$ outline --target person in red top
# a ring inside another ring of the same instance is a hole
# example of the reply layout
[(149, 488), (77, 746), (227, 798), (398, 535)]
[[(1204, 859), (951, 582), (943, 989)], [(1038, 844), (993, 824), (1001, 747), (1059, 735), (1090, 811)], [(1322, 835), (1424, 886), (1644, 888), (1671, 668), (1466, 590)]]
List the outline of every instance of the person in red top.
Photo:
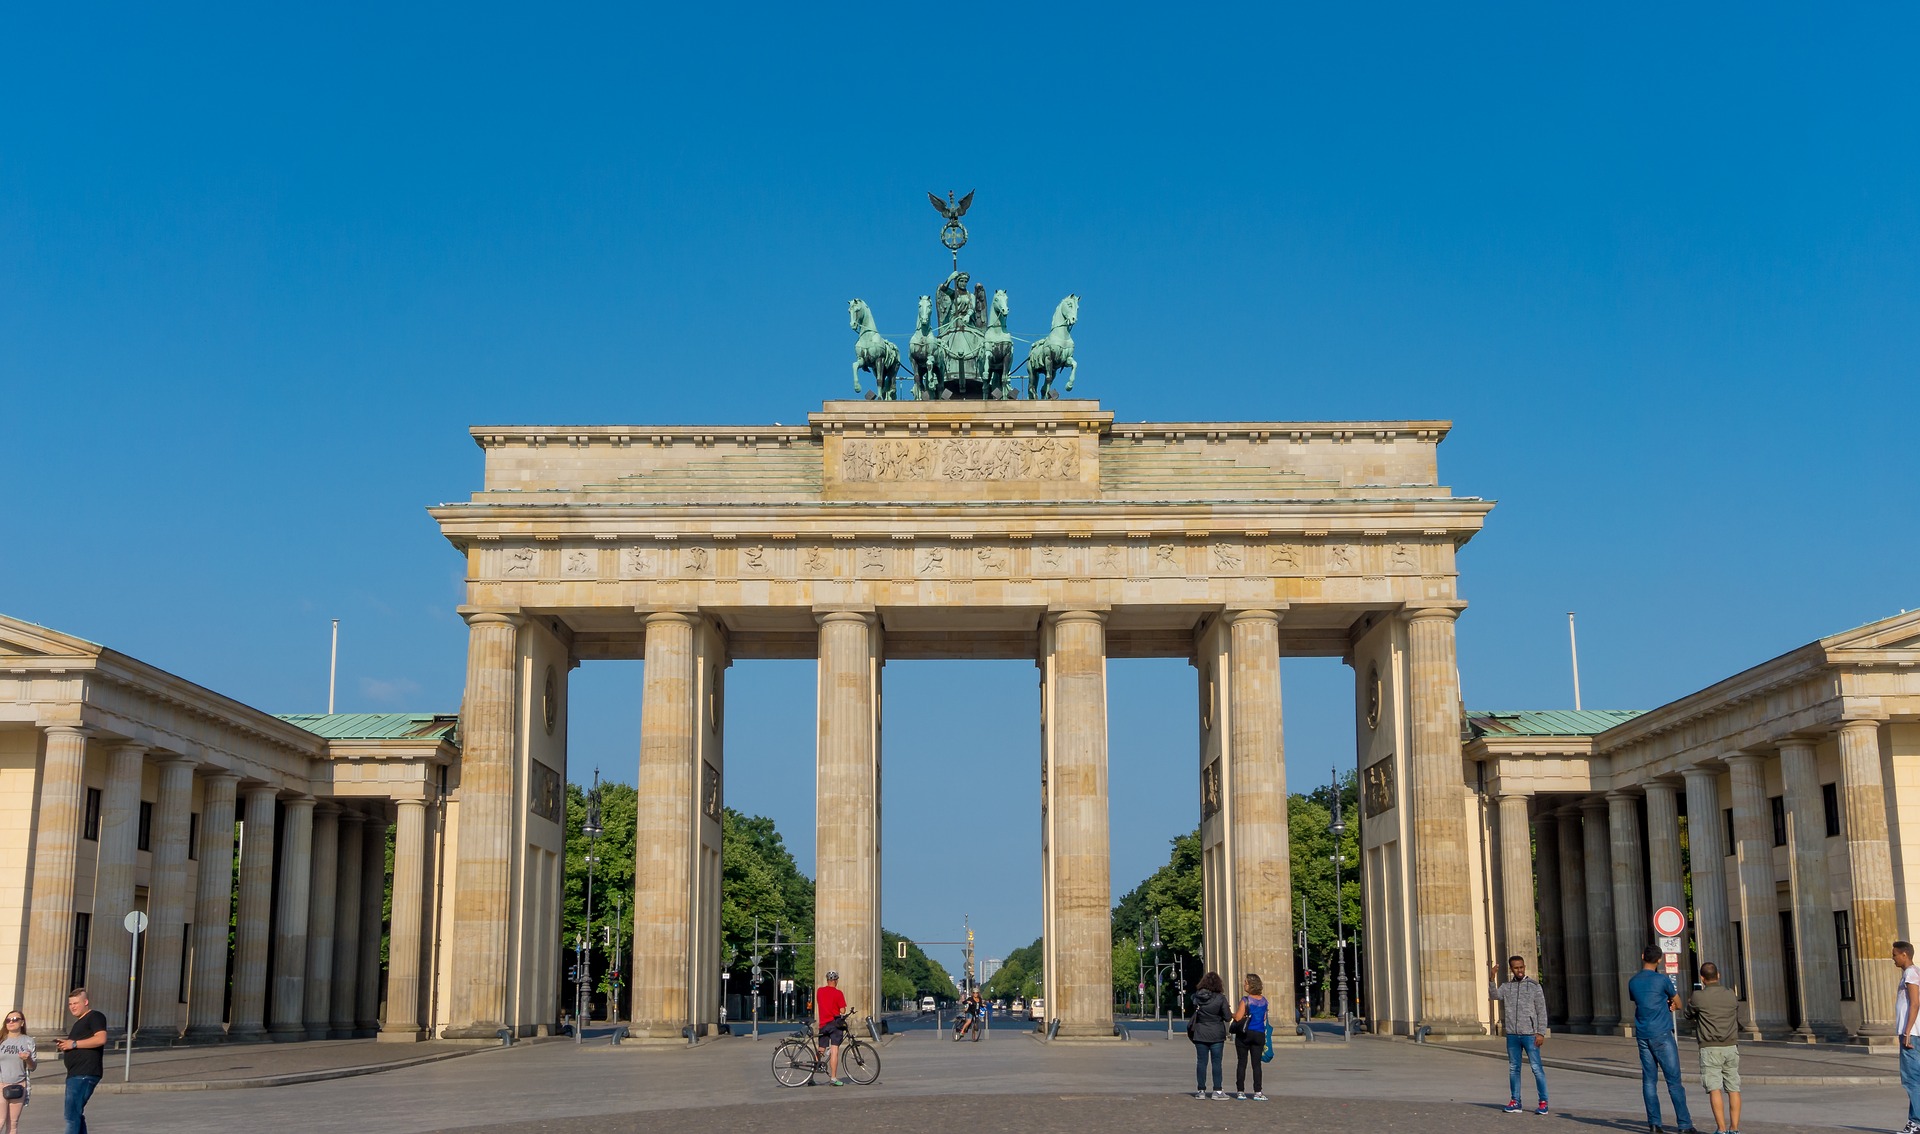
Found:
[(829, 1062), (830, 1084), (836, 1086), (843, 1085), (838, 1073), (841, 1045), (846, 1031), (843, 1016), (848, 1008), (845, 996), (837, 987), (838, 973), (830, 969), (826, 974), (826, 986), (817, 990), (815, 995), (818, 1019), (820, 1044), (826, 1049)]

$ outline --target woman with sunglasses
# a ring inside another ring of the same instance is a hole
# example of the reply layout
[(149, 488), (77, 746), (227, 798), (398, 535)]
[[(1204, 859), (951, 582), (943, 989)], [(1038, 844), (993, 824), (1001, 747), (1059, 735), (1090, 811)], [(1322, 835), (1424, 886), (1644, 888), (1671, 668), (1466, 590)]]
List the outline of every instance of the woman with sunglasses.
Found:
[(18, 1134), (22, 1112), (28, 1100), (29, 1076), (36, 1067), (36, 1051), (34, 1038), (28, 1034), (23, 1014), (14, 1010), (5, 1016), (4, 1033), (0, 1035), (0, 1134)]

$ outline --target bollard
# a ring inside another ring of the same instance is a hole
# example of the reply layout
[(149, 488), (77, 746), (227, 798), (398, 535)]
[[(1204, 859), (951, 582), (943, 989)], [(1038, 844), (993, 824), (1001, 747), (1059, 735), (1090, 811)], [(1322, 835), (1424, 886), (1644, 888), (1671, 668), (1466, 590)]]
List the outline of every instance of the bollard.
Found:
[(505, 1047), (509, 1047), (513, 1045), (515, 1041), (514, 1029), (508, 1027), (504, 1027), (497, 1030), (496, 1036), (501, 1040), (501, 1046)]

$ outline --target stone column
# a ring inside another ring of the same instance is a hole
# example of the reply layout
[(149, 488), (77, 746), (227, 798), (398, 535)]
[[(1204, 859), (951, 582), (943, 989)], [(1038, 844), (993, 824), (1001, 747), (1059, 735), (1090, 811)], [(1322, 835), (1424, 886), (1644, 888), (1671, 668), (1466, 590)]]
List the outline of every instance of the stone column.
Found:
[(138, 821), (146, 748), (137, 744), (120, 744), (110, 750), (108, 778), (102, 801), (98, 860), (86, 983), (94, 1003), (107, 1015), (115, 1035), (131, 1030), (131, 1022), (123, 1019), (127, 1010), (132, 940), (122, 921), (134, 907)]
[(1619, 1027), (1621, 1003), (1609, 830), (1607, 824), (1607, 803), (1595, 796), (1582, 802), (1584, 871), (1593, 1001), (1593, 1026), (1596, 1032), (1607, 1034)]
[(1899, 975), (1889, 959), (1890, 945), (1899, 935), (1878, 722), (1852, 719), (1842, 726), (1838, 739), (1842, 776), (1841, 786), (1852, 895), (1852, 929), (1859, 972), (1857, 1001), (1862, 1014), (1861, 1035), (1875, 1038), (1895, 1035), (1891, 998), (1884, 990), (1897, 984)]
[(337, 884), (332, 987), (328, 1039), (352, 1039), (358, 999), (361, 909), (365, 814), (349, 808), (339, 818), (339, 846), (336, 865)]
[(246, 788), (241, 848), (240, 889), (236, 928), (228, 1036), (235, 1040), (260, 1040), (266, 1037), (265, 1021), (270, 918), (273, 885), (276, 788), (266, 784)]
[(306, 979), (302, 1017), (306, 1038), (316, 1040), (328, 1038), (332, 1000), (338, 886), (339, 808), (332, 804), (321, 804), (316, 808), (311, 841), (311, 873), (306, 961)]
[(45, 729), (45, 753), (34, 829), (32, 884), (23, 1008), (30, 1026), (43, 1036), (65, 1036), (65, 996), (70, 986), (78, 851), (83, 819), (86, 728), (56, 724)]
[[(462, 723), (461, 791), (463, 815), (456, 864), (455, 902), (451, 922), (451, 968), (446, 1038), (491, 1040), (506, 1023), (511, 843), (515, 825), (516, 673), (519, 615), (484, 612), (468, 614), (470, 638)], [(373, 980), (376, 973), (362, 965), (361, 982)]]
[(1731, 772), (1740, 909), (1745, 947), (1749, 1005), (1755, 1029), (1770, 1036), (1789, 1030), (1785, 989), (1784, 945), (1780, 931), (1777, 891), (1773, 862), (1771, 812), (1765, 788), (1763, 757), (1740, 752), (1726, 758)]
[(822, 983), (829, 968), (841, 973), (840, 987), (859, 1014), (878, 1004), (880, 972), (879, 941), (879, 743), (875, 694), (879, 664), (878, 623), (874, 616), (865, 612), (839, 611), (819, 614), (816, 839), (816, 918), (815, 981)]
[(384, 933), (383, 908), (387, 899), (386, 841), (388, 824), (382, 801), (380, 813), (370, 816), (362, 828), (362, 867), (360, 891), (358, 982), (356, 987), (354, 1033), (359, 1039), (376, 1037), (380, 1024), (381, 982), (380, 952)]
[(424, 876), (426, 844), (424, 799), (402, 799), (397, 801), (392, 902), (388, 955), (387, 1016), (380, 1033), (381, 1040), (415, 1041), (420, 1040), (422, 929), (425, 901)]
[[(1288, 800), (1283, 740), (1278, 614), (1263, 609), (1232, 614), (1229, 626), (1229, 768), (1232, 868), (1235, 899), (1238, 972), (1222, 974), (1235, 990), (1246, 972), (1260, 973), (1271, 1004), (1295, 1004)], [(1102, 712), (1098, 723), (1104, 736), (1104, 668), (1101, 675)]]
[(1529, 795), (1525, 793), (1503, 793), (1498, 798), (1503, 908), (1504, 947), (1494, 959), (1501, 969), (1505, 968), (1507, 958), (1515, 954), (1524, 958), (1530, 974), (1542, 973), (1535, 906), (1534, 871), (1532, 857), (1532, 835), (1528, 820)]
[(1592, 952), (1589, 937), (1587, 883), (1581, 816), (1576, 807), (1561, 812), (1558, 825), (1561, 902), (1566, 970), (1567, 1022), (1575, 1032), (1591, 1032), (1594, 1019)]
[(270, 1032), (275, 1040), (304, 1039), (305, 978), (312, 862), (311, 844), (315, 801), (311, 796), (289, 799), (284, 806), (284, 831), (281, 841), (277, 915), (275, 921)]
[(1626, 991), (1626, 981), (1641, 968), (1641, 951), (1651, 940), (1648, 926), (1650, 914), (1647, 902), (1641, 850), (1637, 796), (1615, 790), (1607, 794), (1608, 828), (1610, 833), (1614, 924), (1616, 941), (1617, 994), (1623, 1019), (1632, 1017), (1632, 1005)]
[(233, 913), (237, 774), (221, 770), (205, 777), (198, 854), (198, 868), (187, 1038), (208, 1041), (223, 1037), (231, 955), (230, 926)]
[(1679, 823), (1676, 785), (1669, 780), (1651, 780), (1644, 785), (1647, 808), (1647, 838), (1649, 854), (1649, 906), (1654, 910), (1668, 905), (1685, 912), (1686, 908), (1679, 834)]
[[(692, 1020), (688, 958), (694, 912), (691, 842), (697, 831), (695, 737), (698, 720), (695, 616), (678, 612), (657, 612), (646, 618), (636, 833), (633, 972), (633, 1032), (641, 1036), (674, 1037)], [(823, 836), (829, 812), (825, 800), (823, 755), (820, 817)], [(825, 909), (826, 874), (818, 874), (817, 902)], [(826, 667), (823, 634), (822, 661), (823, 705)], [(820, 968), (836, 968), (835, 958), (825, 958)], [(837, 966), (845, 978), (851, 970), (843, 964)]]
[(1476, 925), (1469, 883), (1468, 833), (1460, 735), (1461, 723), (1455, 636), (1456, 611), (1445, 607), (1413, 610), (1409, 618), (1410, 761), (1417, 937), (1420, 972), (1420, 1022), (1439, 1035), (1483, 1035), (1480, 1019), (1483, 985), (1475, 964)]
[(1562, 911), (1559, 819), (1547, 812), (1535, 820), (1535, 842), (1540, 960), (1538, 971), (1544, 987), (1550, 1019), (1563, 1026), (1568, 1020), (1567, 979)]
[(152, 820), (149, 889), (149, 928), (145, 945), (147, 958), (143, 963), (141, 1030), (147, 1038), (169, 1043), (180, 1033), (180, 981), (185, 941), (188, 847), (194, 760), (174, 755), (160, 760), (157, 794)]
[(1105, 1037), (1113, 1036), (1110, 866), (1104, 613), (1076, 609), (1050, 615), (1052, 655), (1051, 772), (1052, 926), (1058, 938), (1052, 950), (1058, 972), (1049, 975), (1056, 1000), (1048, 1002), (1048, 1015), (1060, 1019), (1060, 1036)]
[(1829, 878), (1823, 801), (1812, 739), (1790, 738), (1779, 742), (1788, 832), (1791, 889), (1797, 940), (1796, 955), (1799, 981), (1803, 1038), (1832, 1037), (1844, 1034), (1839, 996), (1838, 955)]
[(1688, 858), (1693, 897), (1693, 922), (1700, 961), (1712, 961), (1724, 973), (1723, 980), (1732, 985), (1739, 977), (1725, 876), (1725, 849), (1717, 772), (1711, 768), (1691, 767), (1684, 772), (1688, 804)]

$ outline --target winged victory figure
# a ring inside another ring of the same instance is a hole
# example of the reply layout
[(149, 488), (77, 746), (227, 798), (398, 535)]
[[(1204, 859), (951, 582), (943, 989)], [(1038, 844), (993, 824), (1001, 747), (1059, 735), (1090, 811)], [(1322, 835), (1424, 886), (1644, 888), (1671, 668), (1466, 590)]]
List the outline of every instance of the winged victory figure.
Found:
[(954, 204), (951, 191), (947, 201), (943, 202), (937, 194), (929, 192), (930, 201), (943, 218), (950, 222), (958, 221), (960, 217), (964, 216), (970, 207), (976, 191), (971, 191)]

